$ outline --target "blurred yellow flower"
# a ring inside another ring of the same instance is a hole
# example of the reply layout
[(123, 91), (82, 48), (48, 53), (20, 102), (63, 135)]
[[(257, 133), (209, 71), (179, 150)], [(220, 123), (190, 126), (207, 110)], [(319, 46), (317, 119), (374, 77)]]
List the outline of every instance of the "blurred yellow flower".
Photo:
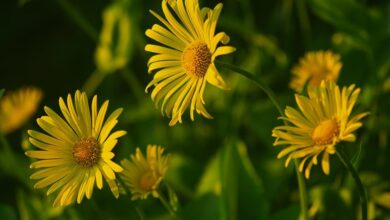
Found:
[(138, 147), (135, 154), (130, 156), (131, 161), (125, 159), (121, 161), (124, 171), (120, 175), (124, 181), (125, 185), (124, 187), (129, 187), (132, 194), (132, 200), (141, 199), (146, 199), (149, 194), (151, 194), (155, 197), (158, 197), (157, 189), (158, 189), (160, 183), (163, 179), (168, 168), (169, 156), (163, 156), (164, 148), (154, 145), (147, 145), (146, 159)]
[(104, 177), (115, 197), (119, 197), (119, 193), (117, 185), (115, 181), (116, 176), (114, 172), (121, 172), (123, 168), (112, 161), (114, 154), (112, 150), (117, 143), (117, 139), (127, 133), (124, 131), (118, 131), (111, 133), (112, 130), (117, 123), (117, 119), (121, 113), (123, 109), (117, 109), (104, 121), (108, 106), (108, 101), (105, 101), (99, 111), (97, 105), (97, 95), (93, 97), (91, 108), (89, 107), (87, 95), (76, 90), (74, 101), (69, 93), (66, 104), (62, 98), (58, 99), (63, 118), (48, 107), (43, 108), (47, 115), (36, 120), (38, 124), (47, 134), (32, 130), (28, 131), (30, 143), (40, 149), (39, 150), (26, 152), (27, 156), (38, 159), (38, 161), (32, 163), (31, 168), (41, 169), (30, 176), (30, 178), (40, 180), (33, 186), (36, 188), (42, 188), (51, 185), (47, 192), (47, 196), (60, 189), (54, 202), (53, 206), (66, 206), (77, 200), (77, 203), (81, 203), (84, 195), (89, 199), (91, 198), (95, 183), (100, 190), (103, 186), (103, 177)]
[(299, 166), (299, 171), (303, 171), (306, 161), (311, 158), (311, 160), (305, 170), (305, 177), (309, 179), (311, 167), (317, 164), (317, 158), (322, 152), (322, 169), (325, 174), (329, 174), (330, 170), (329, 161), (329, 155), (336, 153), (335, 145), (342, 141), (354, 142), (356, 138), (353, 132), (363, 125), (358, 121), (369, 113), (362, 113), (355, 116), (350, 119), (350, 115), (361, 90), (353, 85), (341, 89), (332, 81), (323, 81), (319, 87), (312, 87), (308, 88), (308, 97), (300, 95), (295, 96), (300, 112), (293, 108), (288, 106), (285, 110), (285, 117), (279, 117), (283, 120), (292, 124), (275, 127), (271, 135), (276, 138), (273, 146), (285, 145), (289, 145), (278, 154), (278, 158), (288, 155), (285, 165), (287, 167), (291, 159), (299, 158), (303, 158)]
[(126, 9), (126, 5), (119, 1), (114, 3), (105, 9), (103, 15), (103, 26), (100, 35), (100, 41), (96, 49), (95, 56), (95, 61), (98, 68), (99, 72), (104, 73), (111, 73), (126, 66), (130, 55), (131, 50), (131, 46), (132, 36), (131, 31), (132, 23), (127, 10)]
[(300, 59), (299, 64), (293, 67), (292, 70), (293, 77), (289, 85), (293, 89), (298, 93), (301, 93), (306, 83), (308, 87), (313, 86), (319, 86), (322, 80), (329, 80), (337, 82), (342, 65), (340, 61), (340, 56), (330, 51), (319, 51), (315, 52), (310, 52), (306, 53), (304, 57)]
[[(150, 44), (146, 45), (145, 50), (156, 54), (151, 57), (148, 62), (148, 72), (157, 71), (153, 79), (146, 87), (146, 91), (152, 86), (154, 86), (151, 96), (157, 107), (161, 102), (161, 112), (172, 118), (169, 124), (172, 126), (178, 122), (182, 123), (182, 115), (186, 109), (190, 106), (190, 114), (191, 120), (194, 120), (194, 110), (208, 119), (213, 117), (205, 110), (203, 96), (206, 82), (222, 89), (228, 89), (224, 81), (220, 75), (214, 64), (214, 59), (218, 56), (228, 54), (234, 52), (236, 48), (229, 46), (222, 46), (218, 47), (218, 43), (227, 44), (230, 38), (223, 32), (215, 34), (216, 25), (223, 5), (220, 2), (214, 9), (204, 8), (200, 9), (198, 0), (185, 0), (169, 1), (170, 9), (168, 8), (166, 0), (162, 0), (162, 8), (166, 19), (151, 11), (152, 14), (163, 23), (165, 27), (156, 24), (150, 29), (146, 30), (146, 36), (163, 45), (158, 45)], [(171, 14), (172, 9), (176, 15)]]
[(33, 87), (25, 87), (16, 91), (7, 93), (4, 97), (0, 99), (0, 132), (6, 134), (11, 132), (19, 128), (35, 113), (43, 95), (42, 91), (40, 89)]

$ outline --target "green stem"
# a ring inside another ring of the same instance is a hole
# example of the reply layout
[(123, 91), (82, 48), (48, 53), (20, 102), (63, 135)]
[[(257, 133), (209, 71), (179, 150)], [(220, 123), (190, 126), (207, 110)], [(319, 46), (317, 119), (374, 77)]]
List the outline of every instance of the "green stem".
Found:
[(91, 96), (102, 82), (103, 81), (107, 74), (102, 73), (98, 71), (94, 71), (87, 80), (84, 84), (82, 88), (83, 91), (87, 93), (88, 96)]
[[(241, 75), (254, 82), (260, 89), (264, 91), (275, 107), (278, 111), (280, 115), (284, 116), (282, 109), (277, 101), (275, 93), (266, 85), (259, 79), (249, 72), (238, 67), (233, 65), (216, 60), (215, 59), (214, 63), (223, 68), (229, 69)], [(303, 220), (307, 220), (308, 218), (308, 213), (307, 209), (308, 207), (307, 194), (304, 177), (303, 176), (301, 172), (299, 172), (298, 163), (297, 159), (294, 159), (294, 163), (297, 176), (300, 195), (301, 214), (303, 219)]]
[(305, 220), (309, 219), (308, 210), (308, 199), (307, 195), (306, 188), (305, 180), (302, 174), (299, 170), (299, 166), (298, 161), (297, 159), (294, 159), (294, 165), (297, 177), (298, 184), (300, 197), (301, 209), (301, 216), (303, 220)]
[(350, 173), (355, 182), (360, 195), (362, 209), (361, 207), (362, 219), (362, 220), (366, 220), (368, 219), (367, 208), (367, 199), (364, 187), (358, 174), (356, 170), (350, 161), (346, 159), (346, 157), (342, 152), (336, 151), (336, 153), (340, 160)]
[(88, 20), (80, 13), (76, 7), (71, 4), (68, 0), (58, 0), (57, 2), (69, 17), (86, 33), (94, 42), (98, 42), (98, 33)]
[(157, 191), (158, 197), (161, 202), (169, 212), (174, 219), (179, 219), (176, 214), (176, 213), (162, 193), (159, 191)]
[(279, 114), (283, 115), (283, 112), (275, 97), (277, 97), (276, 96), (272, 90), (261, 81), (252, 74), (249, 72), (238, 67), (234, 65), (215, 60), (214, 63), (221, 67), (232, 70), (237, 73), (249, 79), (255, 83), (259, 88), (265, 92), (268, 97), (277, 109), (279, 113)]
[(143, 87), (135, 76), (135, 74), (127, 68), (123, 68), (125, 69), (121, 70), (121, 74), (124, 79), (133, 93), (137, 100), (140, 102), (144, 99), (144, 93), (142, 92), (144, 89)]

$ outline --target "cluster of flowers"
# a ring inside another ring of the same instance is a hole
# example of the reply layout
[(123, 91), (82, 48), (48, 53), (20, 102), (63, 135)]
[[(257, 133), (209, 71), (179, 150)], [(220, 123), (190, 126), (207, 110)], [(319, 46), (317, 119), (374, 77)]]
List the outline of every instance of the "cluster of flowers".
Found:
[[(145, 198), (150, 194), (158, 197), (158, 186), (163, 179), (168, 167), (169, 156), (163, 155), (164, 149), (159, 146), (147, 146), (146, 159), (139, 149), (128, 159), (122, 160), (120, 165), (112, 161), (115, 155), (112, 151), (119, 139), (127, 133), (123, 130), (112, 132), (123, 109), (117, 109), (106, 118), (108, 100), (99, 109), (96, 95), (90, 105), (84, 92), (76, 91), (73, 98), (69, 93), (66, 101), (60, 97), (59, 102), (62, 117), (48, 107), (44, 108), (46, 115), (36, 120), (45, 133), (29, 130), (29, 142), (39, 149), (27, 151), (26, 155), (37, 160), (31, 164), (31, 168), (40, 169), (31, 175), (31, 179), (40, 180), (35, 184), (36, 188), (49, 187), (47, 195), (59, 191), (54, 202), (54, 206), (64, 206), (76, 201), (80, 203), (84, 197), (91, 198), (95, 183), (100, 190), (103, 186), (103, 177), (116, 197), (119, 197), (120, 187), (128, 187), (133, 194), (133, 199)], [(235, 47), (225, 46), (229, 41), (229, 37), (223, 32), (215, 33), (217, 21), (223, 6), (219, 3), (214, 9), (200, 8), (197, 0), (162, 0), (162, 8), (165, 18), (152, 11), (151, 12), (163, 25), (156, 24), (146, 31), (146, 35), (160, 44), (146, 44), (145, 51), (156, 53), (148, 60), (148, 73), (154, 73), (152, 81), (147, 85), (146, 91), (153, 86), (151, 98), (161, 109), (162, 114), (171, 118), (169, 125), (182, 124), (182, 116), (188, 108), (192, 121), (195, 111), (207, 118), (213, 118), (205, 109), (203, 96), (207, 82), (221, 89), (227, 88), (214, 63), (216, 57), (234, 52)], [(276, 156), (280, 158), (286, 156), (286, 167), (292, 159), (301, 159), (299, 169), (308, 179), (312, 166), (317, 164), (318, 156), (322, 155), (321, 165), (325, 175), (330, 173), (329, 156), (336, 152), (336, 144), (342, 141), (354, 142), (356, 138), (354, 132), (363, 124), (359, 121), (368, 113), (361, 113), (351, 118), (352, 110), (357, 100), (360, 90), (353, 85), (341, 88), (336, 83), (341, 67), (339, 56), (329, 51), (308, 53), (293, 70), (294, 77), (289, 86), (297, 92), (295, 98), (298, 108), (286, 107), (284, 114), (280, 118), (286, 123), (272, 130), (272, 136), (276, 138), (274, 146), (287, 146)], [(7, 133), (16, 128), (30, 117), (34, 112), (42, 95), (40, 90), (30, 88), (5, 96), (0, 103), (1, 132)], [(123, 179), (123, 186), (118, 183), (116, 173)], [(307, 96), (301, 93), (307, 87)]]

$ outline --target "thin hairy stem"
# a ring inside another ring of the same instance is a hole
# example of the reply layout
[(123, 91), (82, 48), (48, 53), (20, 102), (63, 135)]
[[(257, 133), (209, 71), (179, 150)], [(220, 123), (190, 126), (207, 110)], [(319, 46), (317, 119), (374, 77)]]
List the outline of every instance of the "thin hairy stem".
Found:
[(342, 152), (336, 151), (336, 153), (338, 157), (343, 164), (350, 173), (355, 182), (360, 196), (361, 204), (361, 208), (362, 220), (366, 220), (368, 219), (367, 204), (367, 199), (365, 190), (360, 178), (356, 170), (352, 164), (346, 157)]

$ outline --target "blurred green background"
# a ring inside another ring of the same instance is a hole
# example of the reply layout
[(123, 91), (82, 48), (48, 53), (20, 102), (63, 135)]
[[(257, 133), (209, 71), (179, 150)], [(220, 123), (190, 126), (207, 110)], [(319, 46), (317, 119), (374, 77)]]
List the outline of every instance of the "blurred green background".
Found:
[[(0, 5), (0, 89), (13, 90), (25, 85), (33, 85), (41, 88), (45, 95), (35, 118), (43, 114), (43, 105), (58, 110), (58, 98), (82, 89), (88, 79), (99, 74), (101, 82), (95, 92), (99, 97), (99, 103), (106, 99), (110, 100), (110, 111), (122, 106), (125, 110), (117, 127), (128, 132), (115, 149), (117, 162), (134, 152), (137, 146), (145, 149), (147, 144), (163, 145), (172, 158), (166, 181), (175, 192), (179, 210), (184, 219), (297, 219), (299, 212), (299, 198), (297, 182), (293, 167), (284, 168), (284, 161), (275, 158), (280, 149), (272, 146), (271, 130), (280, 123), (276, 109), (263, 93), (251, 82), (229, 71), (220, 70), (221, 74), (232, 90), (224, 91), (208, 86), (205, 95), (206, 107), (215, 119), (209, 120), (199, 117), (192, 123), (186, 113), (184, 124), (172, 128), (168, 126), (169, 119), (162, 117), (144, 89), (153, 76), (147, 74), (146, 62), (151, 55), (143, 51), (148, 40), (143, 33), (158, 21), (147, 11), (151, 9), (161, 14), (161, 0), (76, 1), (72, 0), (1, 0)], [(250, 71), (272, 88), (282, 104), (295, 106), (292, 91), (287, 86), (291, 76), (290, 68), (308, 51), (329, 49), (341, 55), (342, 66), (339, 85), (356, 84), (362, 91), (356, 111), (371, 111), (370, 116), (364, 121), (365, 125), (358, 132), (358, 141), (341, 146), (356, 166), (367, 190), (370, 219), (390, 219), (390, 148), (389, 143), (390, 109), (390, 0), (282, 0), (270, 1), (248, 0), (223, 0), (224, 7), (217, 29), (228, 33), (237, 52), (222, 59)], [(34, 118), (23, 128), (8, 135), (16, 160), (11, 163), (8, 158), (0, 155), (0, 219), (140, 219), (134, 207), (140, 207), (147, 219), (170, 219), (169, 214), (159, 202), (151, 197), (146, 200), (133, 202), (126, 196), (115, 199), (105, 187), (101, 192), (95, 188), (93, 198), (65, 208), (51, 208), (53, 197), (46, 198), (45, 191), (32, 190), (33, 181), (28, 180), (31, 171), (28, 167), (30, 162), (23, 150), (31, 147), (26, 141), (26, 129), (37, 128)], [(313, 168), (311, 178), (306, 183), (309, 191), (310, 213), (313, 219), (357, 219), (360, 208), (359, 198), (353, 181), (340, 162), (332, 156), (330, 176), (325, 176), (318, 165)], [(112, 63), (109, 58), (97, 59), (96, 50), (100, 47), (113, 57)], [(200, 1), (201, 7), (214, 7), (220, 0)], [(116, 18), (113, 23), (104, 22), (104, 13)], [(107, 35), (111, 39), (112, 47), (105, 47)], [(125, 22), (126, 28), (120, 28), (120, 22)]]

